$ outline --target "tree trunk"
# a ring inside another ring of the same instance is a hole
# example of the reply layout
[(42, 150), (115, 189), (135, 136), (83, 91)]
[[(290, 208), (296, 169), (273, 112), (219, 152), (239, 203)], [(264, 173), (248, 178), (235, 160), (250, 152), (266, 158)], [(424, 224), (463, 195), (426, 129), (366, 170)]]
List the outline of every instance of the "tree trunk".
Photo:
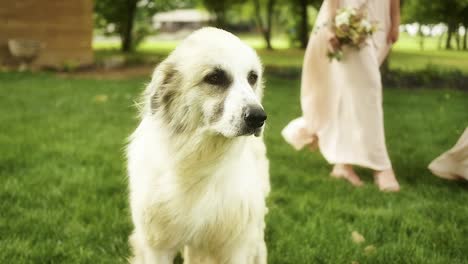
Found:
[(267, 27), (265, 31), (265, 38), (267, 45), (267, 49), (272, 50), (273, 48), (271, 43), (272, 27), (273, 16), (276, 0), (268, 0), (267, 7)]
[(308, 23), (307, 4), (308, 0), (300, 0), (300, 16), (301, 16), (299, 37), (300, 41), (301, 48), (304, 49), (307, 47), (308, 39)]
[(121, 50), (124, 52), (131, 52), (133, 49), (133, 31), (134, 21), (137, 4), (137, 0), (126, 0), (127, 10), (126, 21), (124, 22), (123, 27), (121, 31)]
[(454, 25), (450, 23), (449, 22), (448, 27), (447, 34), (446, 45), (445, 45), (447, 50), (451, 50), (452, 48), (451, 41), (452, 43), (452, 34), (454, 31)]
[(226, 19), (226, 5), (224, 1), (219, 1), (219, 4), (214, 11), (215, 11), (216, 19), (216, 26), (223, 29), (226, 29), (227, 24)]
[(216, 13), (216, 26), (223, 29), (226, 29), (225, 11), (226, 10), (221, 10), (217, 12)]
[(454, 34), (455, 32), (455, 38), (456, 42), (457, 50), (461, 50), (461, 45), (460, 45), (461, 40), (459, 32), (459, 27), (456, 27)]
[(467, 45), (468, 47), (468, 24), (465, 24), (464, 26), (465, 30), (463, 38), (463, 50), (467, 50), (468, 49)]
[(420, 50), (423, 51), (424, 49), (424, 43), (425, 37), (422, 31), (422, 27), (421, 24), (419, 24), (418, 29), (419, 41)]
[(439, 36), (438, 41), (438, 46), (437, 46), (440, 51), (442, 48), (443, 37), (445, 36), (445, 32), (444, 32)]
[(268, 50), (272, 50), (273, 48), (271, 42), (272, 21), (273, 17), (273, 13), (276, 0), (268, 0), (267, 5), (266, 24), (263, 23), (262, 14), (262, 8), (261, 8), (259, 0), (254, 0), (253, 2), (254, 4), (256, 20), (257, 25), (265, 41)]

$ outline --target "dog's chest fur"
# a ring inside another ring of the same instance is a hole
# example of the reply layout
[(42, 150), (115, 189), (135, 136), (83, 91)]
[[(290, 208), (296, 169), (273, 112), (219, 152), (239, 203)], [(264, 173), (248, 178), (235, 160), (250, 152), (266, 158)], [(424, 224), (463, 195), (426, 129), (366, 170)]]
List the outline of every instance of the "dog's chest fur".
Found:
[[(153, 221), (148, 225), (155, 225), (154, 227), (148, 226), (148, 228), (165, 229), (167, 236), (162, 237), (161, 232), (157, 232), (159, 237), (155, 237), (155, 242), (192, 244), (198, 247), (205, 247), (204, 242), (209, 241), (209, 245), (217, 248), (233, 239), (237, 238), (241, 233), (246, 231), (246, 227), (263, 218), (262, 216), (255, 220), (255, 214), (264, 210), (263, 195), (260, 188), (254, 188), (257, 182), (241, 183), (242, 179), (233, 179), (234, 177), (255, 176), (250, 174), (238, 175), (228, 175), (229, 172), (218, 171), (215, 175), (205, 177), (222, 177), (227, 181), (223, 182), (219, 179), (205, 179), (196, 186), (181, 187), (174, 183), (173, 190), (165, 196), (154, 197), (155, 203), (148, 208), (151, 212), (149, 217)], [(174, 237), (178, 237), (181, 241), (174, 241)]]

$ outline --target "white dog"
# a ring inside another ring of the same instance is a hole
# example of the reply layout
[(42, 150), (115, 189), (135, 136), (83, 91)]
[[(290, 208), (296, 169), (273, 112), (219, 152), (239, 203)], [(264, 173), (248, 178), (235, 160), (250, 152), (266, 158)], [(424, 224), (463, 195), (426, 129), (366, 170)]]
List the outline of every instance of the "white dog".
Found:
[(264, 218), (267, 211), (265, 199), (269, 191), (268, 161), (266, 157), (266, 149), (261, 136), (266, 115), (261, 104), (262, 92), (262, 67), (256, 52), (227, 31), (213, 28), (204, 28), (193, 33), (186, 39), (156, 68), (151, 82), (144, 92), (141, 123), (131, 137), (128, 149), (128, 163), (131, 211), (135, 229), (130, 239), (134, 252), (133, 263), (172, 263), (177, 252), (185, 248), (184, 263), (231, 263), (235, 264), (266, 263), (267, 254), (264, 239)]

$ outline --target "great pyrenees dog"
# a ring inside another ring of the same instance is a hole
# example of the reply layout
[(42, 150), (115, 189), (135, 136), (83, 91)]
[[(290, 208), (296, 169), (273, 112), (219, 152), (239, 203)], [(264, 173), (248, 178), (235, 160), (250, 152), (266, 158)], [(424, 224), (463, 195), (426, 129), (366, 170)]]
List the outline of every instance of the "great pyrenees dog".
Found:
[(267, 262), (267, 253), (264, 239), (265, 217), (267, 210), (265, 199), (269, 191), (269, 166), (262, 136), (266, 115), (261, 100), (263, 91), (262, 78), (262, 67), (256, 52), (231, 33), (215, 28), (203, 28), (191, 34), (155, 69), (152, 79), (144, 92), (141, 110), (141, 123), (131, 136), (127, 151), (131, 210), (134, 231), (129, 240), (133, 249), (132, 263), (172, 263), (178, 251), (183, 251), (185, 263), (257, 264)]

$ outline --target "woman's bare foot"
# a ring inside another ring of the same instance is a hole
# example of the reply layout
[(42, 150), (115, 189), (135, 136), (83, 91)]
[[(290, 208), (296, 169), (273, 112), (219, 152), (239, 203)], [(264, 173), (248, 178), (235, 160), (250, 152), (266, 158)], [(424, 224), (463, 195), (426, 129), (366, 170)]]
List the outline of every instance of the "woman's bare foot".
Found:
[(387, 192), (396, 192), (400, 191), (400, 187), (398, 182), (395, 176), (393, 169), (387, 169), (389, 170), (380, 171), (376, 171), (374, 175), (374, 180), (380, 191)]
[(341, 178), (346, 180), (356, 187), (362, 186), (364, 184), (363, 183), (359, 177), (354, 171), (352, 166), (351, 165), (341, 164), (336, 164), (333, 168), (332, 173), (331, 171), (331, 176), (335, 178)]
[(315, 135), (313, 135), (312, 138), (312, 142), (307, 145), (310, 151), (314, 152), (315, 151), (319, 148), (318, 141), (318, 137)]

